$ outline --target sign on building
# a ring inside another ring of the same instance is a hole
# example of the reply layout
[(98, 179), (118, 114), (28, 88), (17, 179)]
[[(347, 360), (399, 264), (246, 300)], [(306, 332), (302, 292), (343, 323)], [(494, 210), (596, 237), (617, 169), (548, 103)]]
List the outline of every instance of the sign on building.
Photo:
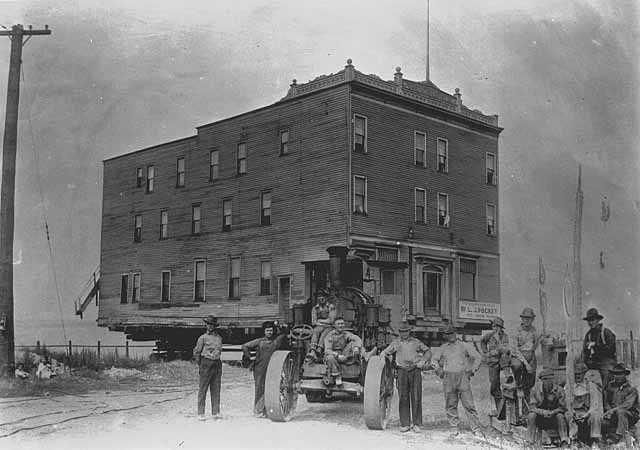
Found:
[(461, 300), (459, 302), (459, 318), (462, 319), (490, 320), (500, 315), (500, 303), (480, 302)]

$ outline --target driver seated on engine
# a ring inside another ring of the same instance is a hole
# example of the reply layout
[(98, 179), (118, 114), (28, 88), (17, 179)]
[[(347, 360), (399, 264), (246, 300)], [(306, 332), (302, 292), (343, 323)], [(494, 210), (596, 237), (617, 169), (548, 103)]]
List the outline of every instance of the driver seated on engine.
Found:
[(329, 331), (330, 331), (336, 316), (336, 308), (333, 302), (328, 301), (328, 292), (321, 291), (316, 294), (317, 302), (313, 307), (311, 311), (311, 319), (313, 327), (313, 332), (311, 336), (309, 351), (306, 358), (309, 361), (320, 360), (323, 352), (323, 347), (324, 339)]
[(345, 320), (341, 317), (336, 317), (334, 324), (334, 329), (329, 332), (325, 338), (324, 343), (325, 355), (324, 359), (327, 367), (327, 375), (325, 379), (325, 384), (330, 384), (333, 380), (336, 386), (342, 385), (342, 371), (341, 364), (350, 364), (355, 362), (359, 356), (362, 345), (362, 340), (357, 335), (345, 330)]

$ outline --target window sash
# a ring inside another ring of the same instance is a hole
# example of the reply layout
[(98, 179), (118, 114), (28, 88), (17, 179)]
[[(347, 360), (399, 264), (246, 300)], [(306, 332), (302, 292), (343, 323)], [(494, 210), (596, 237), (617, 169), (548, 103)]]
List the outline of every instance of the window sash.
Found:
[(280, 153), (283, 154), (287, 154), (288, 152), (289, 136), (289, 130), (284, 130), (280, 132)]
[(156, 173), (155, 168), (154, 166), (148, 166), (147, 169), (147, 192), (153, 192), (154, 190), (154, 182)]
[(211, 151), (210, 156), (210, 181), (213, 181), (219, 178), (219, 151), (217, 150), (213, 150), (215, 151)]
[(438, 194), (438, 221), (439, 225), (447, 227), (449, 226), (448, 222), (449, 212), (449, 208), (448, 195), (444, 194)]
[(419, 165), (425, 166), (426, 144), (426, 133), (416, 132), (414, 134), (414, 164)]
[(415, 221), (418, 223), (426, 223), (426, 192), (424, 189), (416, 188), (414, 191), (415, 216)]
[(237, 145), (237, 174), (245, 174), (247, 169), (247, 157), (246, 144), (242, 143)]
[(231, 200), (224, 200), (223, 203), (223, 229), (230, 229), (230, 228), (232, 224), (232, 204)]
[(496, 212), (495, 205), (491, 204), (487, 204), (486, 207), (487, 232), (490, 235), (496, 235), (496, 216), (495, 218)]
[(262, 261), (261, 264), (261, 276), (260, 285), (261, 283), (260, 291), (260, 295), (272, 295), (271, 288), (271, 282), (272, 274), (271, 269), (272, 269), (270, 261)]
[(140, 274), (134, 274), (133, 277), (132, 295), (131, 302), (134, 303), (138, 302), (140, 299), (140, 291), (141, 285)]
[(177, 161), (177, 186), (181, 187), (184, 186), (185, 182), (185, 159), (180, 157)]
[(161, 301), (166, 302), (170, 301), (170, 285), (171, 273), (168, 271), (161, 271)]
[(240, 258), (232, 258), (230, 262), (229, 292), (229, 297), (234, 298), (238, 298), (240, 295), (240, 265), (241, 261)]
[(136, 242), (140, 242), (142, 237), (142, 215), (136, 215), (134, 219), (134, 241)]
[(271, 225), (271, 191), (265, 191), (261, 193), (261, 216), (260, 220), (262, 225)]
[(144, 177), (142, 168), (137, 168), (136, 171), (136, 186), (138, 187), (142, 187), (143, 185), (143, 177)]
[(396, 273), (393, 271), (382, 271), (382, 294), (392, 295), (396, 293), (395, 280), (396, 282)]
[(487, 184), (494, 185), (496, 184), (495, 161), (495, 155), (490, 153), (486, 153), (486, 180)]
[(194, 301), (204, 301), (205, 297), (205, 291), (206, 269), (206, 261), (195, 261), (194, 280)]
[(167, 238), (168, 226), (168, 212), (166, 211), (161, 211), (161, 219), (160, 234), (160, 238), (163, 239)]
[(192, 208), (192, 234), (196, 234), (200, 233), (201, 219), (201, 207), (198, 205), (193, 205)]
[(367, 181), (366, 177), (358, 176), (354, 176), (354, 203), (353, 212), (357, 214), (367, 214)]
[(448, 173), (448, 141), (439, 137), (437, 140), (438, 170), (438, 172), (444, 173)]
[(120, 303), (123, 304), (127, 304), (128, 302), (128, 293), (129, 275), (125, 275), (127, 274), (121, 276), (121, 284)]
[(240, 262), (241, 262), (240, 258), (234, 258), (232, 259), (231, 260), (231, 277), (234, 278), (239, 278), (240, 276)]
[(354, 151), (361, 153), (366, 153), (366, 143), (367, 123), (366, 118), (362, 116), (354, 116)]

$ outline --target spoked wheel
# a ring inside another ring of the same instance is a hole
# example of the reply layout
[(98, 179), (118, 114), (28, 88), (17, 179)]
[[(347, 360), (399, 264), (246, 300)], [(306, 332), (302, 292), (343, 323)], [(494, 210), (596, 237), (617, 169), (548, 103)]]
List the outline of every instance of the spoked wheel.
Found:
[(275, 351), (271, 358), (267, 370), (265, 384), (265, 406), (267, 415), (272, 421), (281, 422), (290, 420), (295, 411), (297, 400), (297, 393), (294, 388), (294, 384), (297, 379), (297, 369), (293, 353), (289, 351), (281, 351)]
[(372, 356), (368, 362), (365, 378), (364, 393), (364, 407), (365, 423), (369, 429), (383, 430), (386, 426), (388, 422), (394, 389), (393, 380), (393, 370), (390, 363), (386, 359), (379, 356)]

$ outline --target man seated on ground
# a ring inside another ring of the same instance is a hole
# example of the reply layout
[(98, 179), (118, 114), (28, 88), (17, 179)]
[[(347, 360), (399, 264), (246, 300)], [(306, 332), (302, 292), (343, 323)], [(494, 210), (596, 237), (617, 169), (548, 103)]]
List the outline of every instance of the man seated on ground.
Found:
[(637, 389), (630, 384), (626, 377), (631, 373), (623, 364), (617, 363), (609, 372), (610, 380), (605, 389), (604, 396), (604, 406), (603, 427), (608, 437), (608, 442), (618, 442), (625, 436), (638, 421), (639, 417), (639, 406), (638, 393)]
[(554, 371), (545, 368), (539, 375), (540, 381), (534, 388), (531, 393), (531, 400), (529, 412), (527, 416), (527, 441), (531, 444), (535, 444), (538, 439), (537, 437), (540, 431), (550, 429), (556, 429), (559, 433), (562, 447), (567, 446), (570, 444), (567, 432), (567, 426), (565, 418), (566, 407), (564, 391), (555, 381)]
[(324, 340), (325, 362), (327, 366), (327, 376), (325, 379), (325, 384), (330, 384), (333, 380), (337, 386), (342, 385), (342, 370), (340, 364), (346, 364), (353, 363), (360, 353), (362, 342), (358, 336), (350, 332), (345, 330), (345, 320), (341, 317), (337, 317), (334, 322), (334, 329), (329, 332)]
[(336, 316), (336, 308), (333, 302), (328, 302), (328, 292), (320, 291), (316, 294), (317, 302), (313, 307), (311, 312), (312, 318), (313, 332), (310, 341), (310, 346), (306, 360), (311, 361), (319, 359), (323, 351), (324, 338), (331, 328)]
[[(589, 443), (590, 439), (597, 446), (601, 439), (601, 425), (603, 412), (601, 399), (602, 393), (601, 389), (593, 382), (585, 378), (585, 374), (588, 370), (587, 366), (581, 362), (577, 362), (574, 369), (575, 377), (575, 381), (572, 404), (573, 414), (568, 410), (565, 415), (569, 428), (569, 436), (572, 442), (579, 440), (584, 443)], [(565, 385), (565, 393), (567, 393), (569, 386)]]

